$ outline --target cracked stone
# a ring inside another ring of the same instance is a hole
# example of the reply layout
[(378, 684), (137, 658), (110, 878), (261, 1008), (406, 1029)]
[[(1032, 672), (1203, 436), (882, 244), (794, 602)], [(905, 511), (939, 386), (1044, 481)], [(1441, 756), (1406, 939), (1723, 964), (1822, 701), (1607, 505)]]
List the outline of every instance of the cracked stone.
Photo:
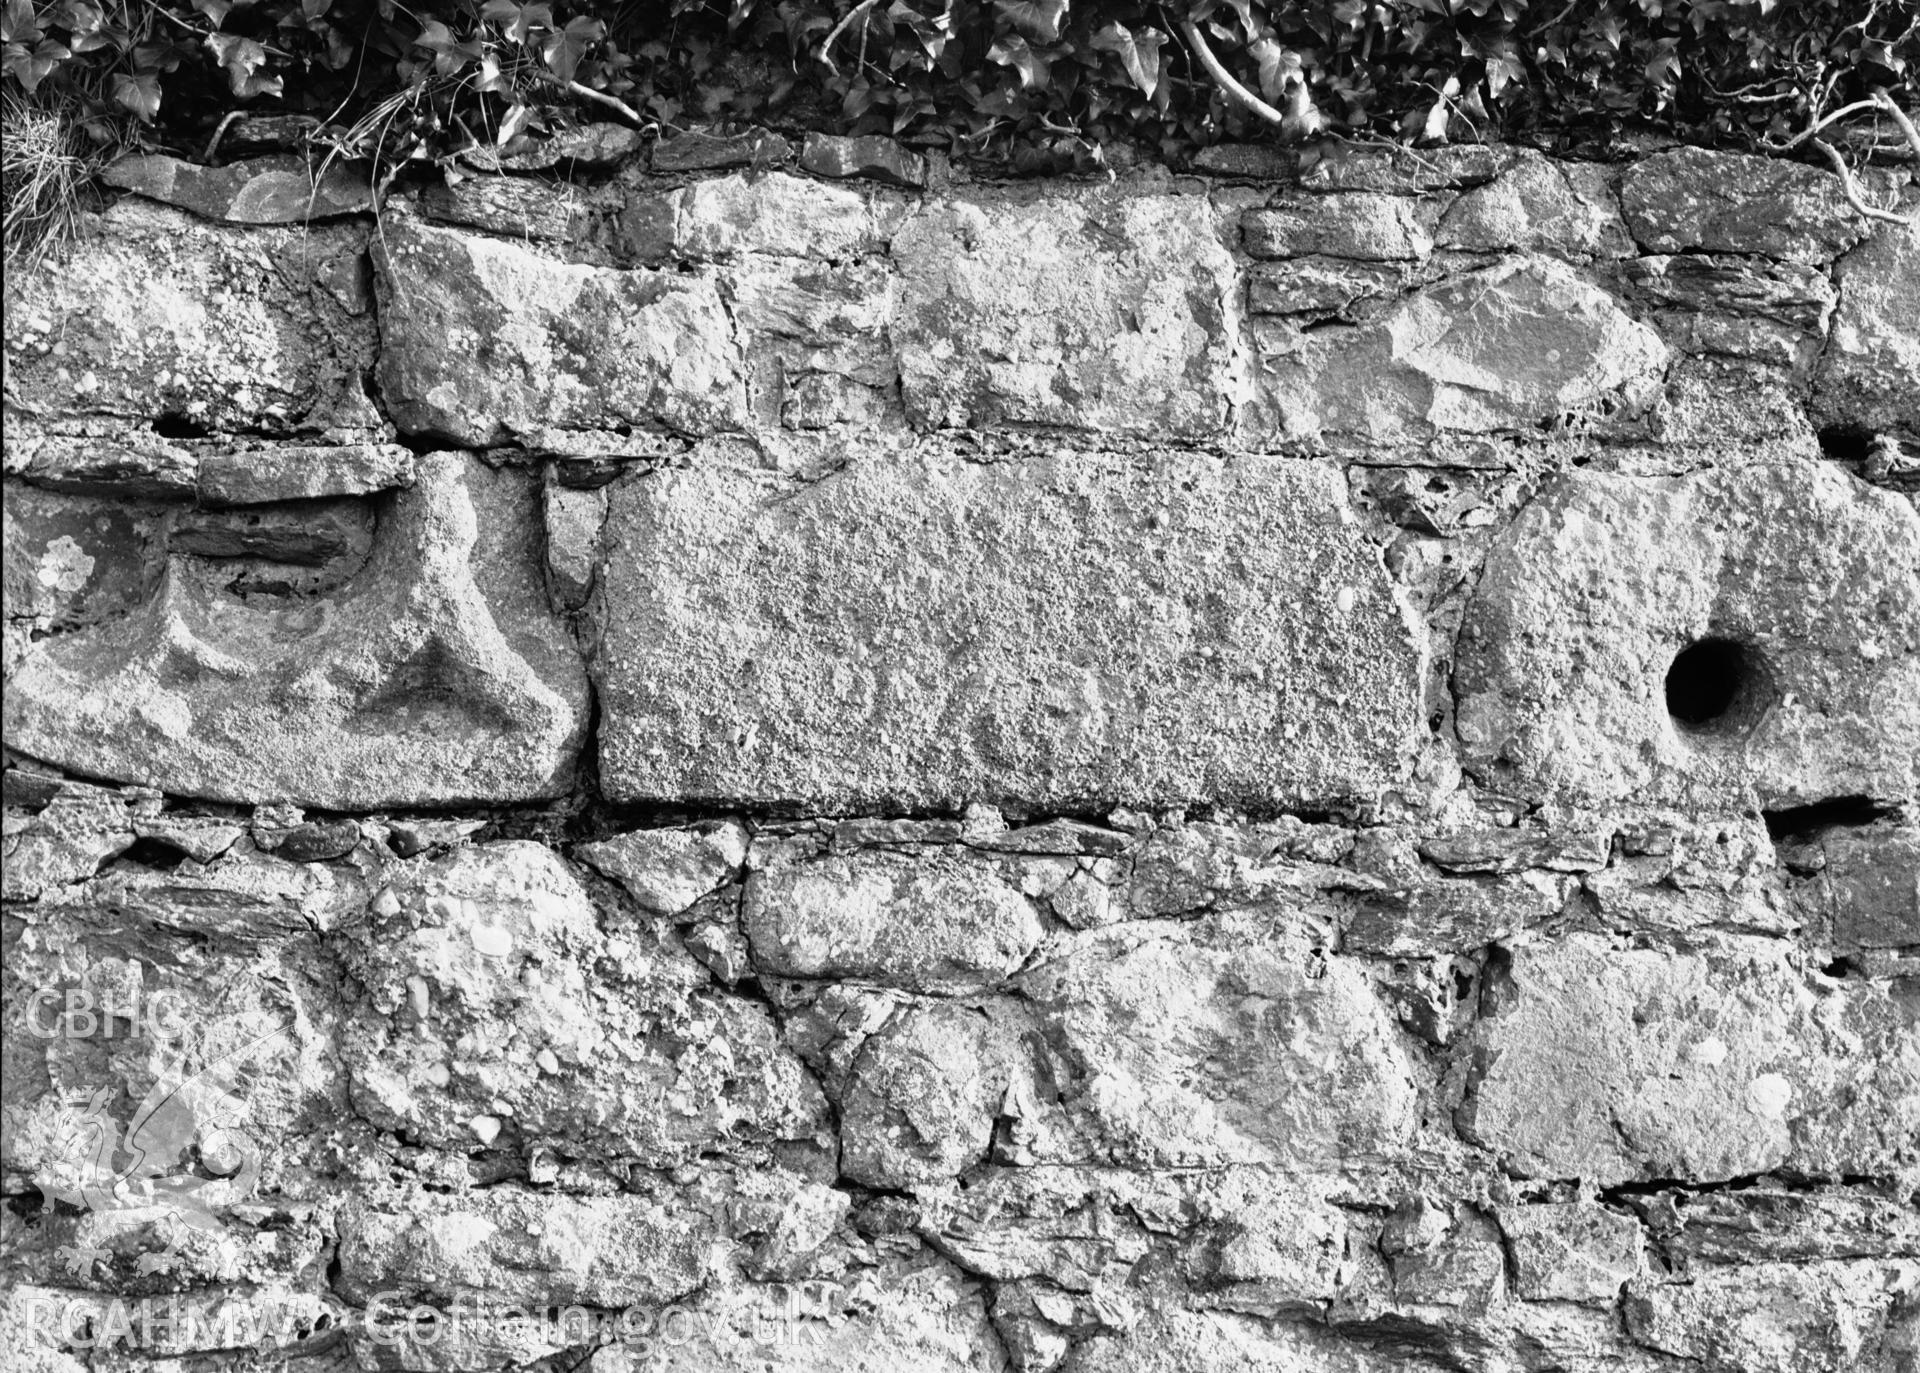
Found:
[(1467, 191), (1447, 209), (1434, 234), (1436, 246), (1471, 251), (1521, 250), (1566, 256), (1586, 254), (1609, 258), (1626, 256), (1633, 248), (1608, 186), (1605, 168), (1587, 164), (1555, 162), (1524, 148), (1509, 168), (1487, 184)]
[(573, 642), (546, 608), (531, 550), (538, 546), (538, 518), (529, 484), (454, 453), (421, 459), (417, 486), (389, 498), (368, 562), (329, 595), (244, 599), (196, 573), (189, 560), (171, 560), (150, 601), (119, 619), (27, 646), (7, 694), (4, 717), (11, 746), (58, 765), (95, 775), (159, 786), (174, 794), (243, 802), (283, 800), (336, 810), (540, 797), (565, 792), (587, 720), (587, 686)]
[(1697, 1271), (1685, 1285), (1650, 1279), (1636, 1280), (1624, 1305), (1626, 1330), (1640, 1343), (1717, 1373), (1844, 1373), (1868, 1369), (1898, 1369), (1916, 1353), (1916, 1322), (1920, 1322), (1920, 1262), (1908, 1261), (1828, 1261), (1803, 1264), (1760, 1263), (1730, 1269)]
[(767, 174), (739, 174), (702, 181), (670, 193), (642, 192), (631, 196), (622, 217), (621, 236), (628, 250), (643, 258), (667, 256), (690, 260), (730, 259), (748, 253), (842, 261), (883, 252), (887, 241), (886, 219), (866, 193), (775, 172)]
[(806, 137), (800, 159), (802, 167), (815, 174), (840, 179), (861, 177), (912, 189), (924, 187), (927, 175), (926, 158), (902, 147), (896, 140), (879, 135), (841, 136), (810, 132)]
[(1644, 1267), (1642, 1228), (1633, 1217), (1586, 1201), (1501, 1207), (1496, 1218), (1511, 1250), (1517, 1296), (1530, 1301), (1567, 1301), (1610, 1307), (1628, 1281), (1640, 1275)]

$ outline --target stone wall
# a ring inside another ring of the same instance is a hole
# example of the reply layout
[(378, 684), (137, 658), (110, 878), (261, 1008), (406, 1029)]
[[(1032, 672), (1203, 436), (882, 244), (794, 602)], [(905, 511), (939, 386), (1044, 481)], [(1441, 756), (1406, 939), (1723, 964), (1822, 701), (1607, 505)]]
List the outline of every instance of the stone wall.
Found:
[(7, 299), (5, 1339), (27, 1367), (201, 1370), (296, 1357), (314, 1369), (1394, 1370), (1895, 1371), (1920, 1367), (1920, 471), (1920, 237), (1859, 219), (1814, 169), (1675, 148), (1607, 166), (1486, 148), (1352, 159), (1266, 180), (1257, 149), (1213, 154), (1209, 176), (996, 184), (873, 145), (686, 138), (645, 151), (606, 129), (370, 212), (351, 175), (136, 159), (113, 174), (129, 193)]

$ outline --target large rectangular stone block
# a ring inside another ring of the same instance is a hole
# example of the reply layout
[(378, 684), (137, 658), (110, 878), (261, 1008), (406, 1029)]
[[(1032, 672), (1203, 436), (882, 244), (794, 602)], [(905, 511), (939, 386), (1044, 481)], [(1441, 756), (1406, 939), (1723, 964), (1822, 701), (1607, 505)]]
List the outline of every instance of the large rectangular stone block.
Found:
[(788, 803), (829, 812), (875, 807), (954, 808), (979, 799), (1019, 808), (1066, 809), (1121, 801), (1315, 804), (1374, 793), (1401, 775), (1418, 724), (1422, 648), (1334, 469), (1271, 459), (1072, 454), (988, 465), (947, 456), (865, 458), (809, 485), (742, 470), (684, 469), (636, 477), (613, 493), (597, 673), (603, 695), (602, 784), (612, 798)]

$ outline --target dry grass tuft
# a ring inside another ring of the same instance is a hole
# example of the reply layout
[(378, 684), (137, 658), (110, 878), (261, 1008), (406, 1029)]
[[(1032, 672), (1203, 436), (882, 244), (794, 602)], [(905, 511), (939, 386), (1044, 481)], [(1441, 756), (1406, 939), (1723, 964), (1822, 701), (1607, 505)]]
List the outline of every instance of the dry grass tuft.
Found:
[(83, 141), (63, 109), (54, 102), (29, 98), (8, 90), (0, 117), (0, 190), (4, 195), (4, 255), (6, 271), (29, 270), (70, 235), (90, 173), (90, 160), (84, 154)]

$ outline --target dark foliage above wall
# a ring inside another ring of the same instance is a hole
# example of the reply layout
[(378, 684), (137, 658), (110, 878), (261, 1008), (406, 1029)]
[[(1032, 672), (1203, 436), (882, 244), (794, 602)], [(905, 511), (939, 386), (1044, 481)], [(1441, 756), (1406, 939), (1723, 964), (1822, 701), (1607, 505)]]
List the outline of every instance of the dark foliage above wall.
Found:
[(1909, 0), (1235, 0), (867, 0), (416, 0), (7, 0), (4, 11), (5, 84), (14, 94), (61, 102), (102, 142), (137, 137), (191, 152), (234, 110), (316, 116), (344, 153), (439, 157), (479, 144), (505, 147), (557, 120), (612, 117), (664, 129), (728, 119), (882, 134), (1042, 170), (1100, 166), (1125, 145), (1178, 162), (1198, 147), (1228, 139), (1386, 138), (1423, 143), (1531, 135), (1599, 142), (1629, 122), (1669, 126), (1698, 141), (1780, 151), (1837, 111), (1899, 148), (1898, 110), (1914, 108), (1920, 13)]

